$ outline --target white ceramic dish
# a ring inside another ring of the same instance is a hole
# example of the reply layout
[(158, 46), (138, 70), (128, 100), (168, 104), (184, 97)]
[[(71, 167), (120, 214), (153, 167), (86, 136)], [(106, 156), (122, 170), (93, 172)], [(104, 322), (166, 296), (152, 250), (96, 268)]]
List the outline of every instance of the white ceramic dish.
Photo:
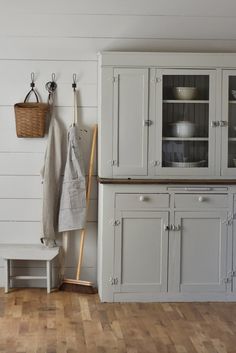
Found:
[(173, 90), (173, 92), (175, 99), (180, 100), (192, 100), (196, 98), (197, 94), (197, 88), (195, 87), (174, 87)]
[(193, 123), (188, 121), (178, 121), (180, 122), (173, 123), (171, 124), (172, 130), (172, 135), (175, 137), (183, 137), (181, 138), (188, 137), (193, 137), (195, 134), (196, 128), (196, 124)]
[(231, 90), (231, 93), (234, 99), (236, 99), (236, 90)]
[(206, 160), (200, 160), (202, 161), (190, 162), (173, 162), (167, 161), (165, 162), (167, 166), (178, 168), (189, 168), (200, 167), (204, 167)]

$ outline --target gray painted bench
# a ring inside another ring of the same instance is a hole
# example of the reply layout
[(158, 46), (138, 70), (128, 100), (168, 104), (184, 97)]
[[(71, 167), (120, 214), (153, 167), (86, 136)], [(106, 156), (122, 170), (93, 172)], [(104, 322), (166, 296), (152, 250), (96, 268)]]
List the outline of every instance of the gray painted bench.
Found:
[[(4, 271), (5, 289), (5, 293), (9, 293), (9, 288), (11, 288), (10, 281), (12, 279), (24, 280), (35, 279), (45, 279), (47, 286), (47, 293), (51, 293), (51, 284), (52, 270), (51, 263), (54, 258), (59, 254), (59, 247), (48, 248), (42, 245), (34, 244), (0, 244), (0, 257), (2, 257), (4, 261)], [(46, 262), (46, 276), (11, 276), (11, 260), (38, 260)]]

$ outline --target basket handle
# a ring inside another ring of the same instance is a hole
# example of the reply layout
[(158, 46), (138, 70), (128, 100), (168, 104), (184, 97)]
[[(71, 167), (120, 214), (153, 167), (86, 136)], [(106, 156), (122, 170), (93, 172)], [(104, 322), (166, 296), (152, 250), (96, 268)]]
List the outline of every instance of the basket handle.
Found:
[(30, 96), (32, 92), (33, 92), (36, 98), (37, 103), (39, 103), (39, 98), (37, 93), (34, 89), (33, 86), (31, 89), (27, 94), (24, 100), (24, 103), (26, 103)]

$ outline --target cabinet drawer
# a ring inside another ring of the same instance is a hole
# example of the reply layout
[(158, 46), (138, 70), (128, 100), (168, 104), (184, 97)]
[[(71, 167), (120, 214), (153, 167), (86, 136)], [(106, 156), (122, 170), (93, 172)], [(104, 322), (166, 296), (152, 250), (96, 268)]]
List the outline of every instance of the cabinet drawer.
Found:
[(116, 194), (116, 198), (115, 207), (119, 209), (136, 209), (155, 208), (165, 208), (169, 207), (169, 194), (155, 194), (141, 193), (139, 194)]
[(212, 208), (224, 208), (228, 207), (228, 195), (226, 194), (202, 194), (196, 193), (198, 194), (176, 194), (175, 197), (175, 208), (182, 208), (186, 209), (193, 208), (197, 209)]

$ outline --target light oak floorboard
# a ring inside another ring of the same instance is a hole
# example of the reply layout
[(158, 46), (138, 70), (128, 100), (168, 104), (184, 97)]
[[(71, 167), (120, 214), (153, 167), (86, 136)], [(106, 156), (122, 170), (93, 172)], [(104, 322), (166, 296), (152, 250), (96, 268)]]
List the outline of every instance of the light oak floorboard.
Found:
[(236, 303), (108, 303), (100, 303), (98, 296), (56, 291), (48, 295), (44, 289), (17, 289), (6, 295), (0, 288), (0, 353), (136, 353), (236, 353)]

